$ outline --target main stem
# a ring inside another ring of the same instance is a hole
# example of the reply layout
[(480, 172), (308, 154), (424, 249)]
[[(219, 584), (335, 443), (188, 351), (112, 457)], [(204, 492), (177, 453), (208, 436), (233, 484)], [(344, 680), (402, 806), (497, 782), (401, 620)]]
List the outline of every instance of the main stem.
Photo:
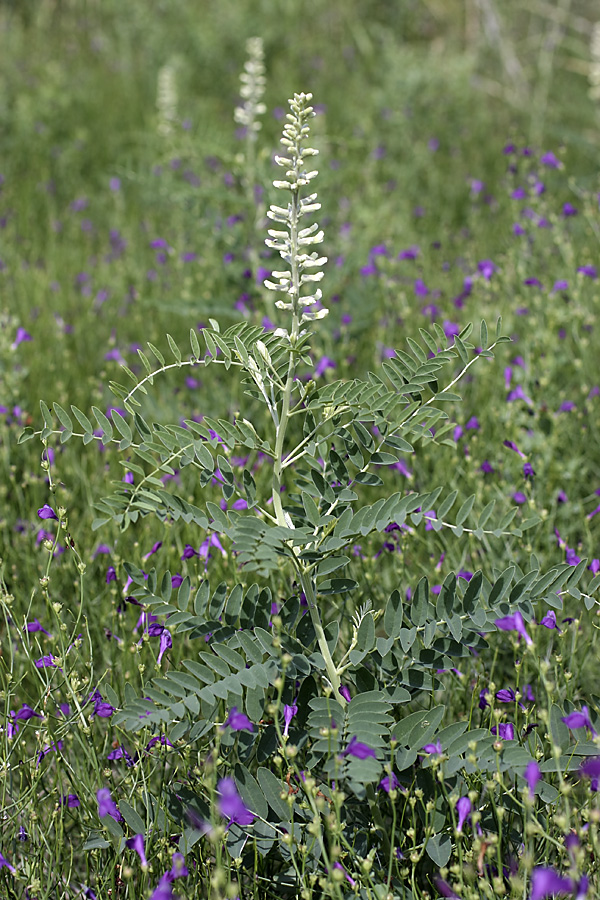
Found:
[[(293, 189), (291, 194), (290, 238), (291, 248), (291, 279), (290, 294), (293, 302), (290, 342), (291, 346), (286, 380), (281, 401), (281, 410), (277, 427), (273, 471), (273, 504), (278, 524), (288, 529), (291, 525), (291, 520), (285, 514), (281, 498), (284, 442), (290, 415), (291, 398), (296, 371), (296, 359), (294, 348), (299, 336), (301, 309), (298, 302), (300, 286), (300, 277), (297, 260), (298, 234), (298, 189)], [(314, 576), (308, 574), (300, 565), (299, 574), (301, 585), (307, 601), (309, 612), (321, 654), (324, 660), (327, 677), (331, 685), (335, 699), (342, 704), (345, 700), (340, 693), (340, 678), (329, 648), (317, 604), (316, 583)]]

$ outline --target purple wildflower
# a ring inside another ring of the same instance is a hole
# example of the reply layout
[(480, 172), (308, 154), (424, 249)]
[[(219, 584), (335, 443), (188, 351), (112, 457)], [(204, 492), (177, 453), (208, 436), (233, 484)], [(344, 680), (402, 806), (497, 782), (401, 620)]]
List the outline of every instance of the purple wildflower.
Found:
[(587, 705), (583, 705), (581, 711), (574, 711), (561, 719), (570, 729), (584, 728), (588, 728), (594, 737), (598, 735), (591, 722)]
[(531, 645), (534, 643), (526, 630), (524, 621), (521, 612), (517, 611), (515, 614), (500, 618), (495, 620), (495, 624), (498, 629), (506, 631), (517, 631), (520, 636), (525, 640), (526, 644)]
[(243, 712), (238, 712), (238, 708), (234, 706), (231, 709), (228, 717), (222, 727), (224, 729), (229, 727), (234, 731), (246, 730), (252, 732), (254, 731), (254, 725)]
[(21, 343), (33, 340), (32, 336), (26, 331), (26, 329), (20, 326), (17, 329), (15, 340), (11, 346), (11, 349), (16, 349)]
[(170, 879), (169, 878), (169, 873), (164, 873), (149, 899), (150, 900), (172, 900), (173, 896), (173, 892)]
[(126, 846), (133, 849), (138, 853), (142, 867), (147, 869), (148, 863), (145, 854), (144, 834), (138, 833), (133, 838), (126, 840)]
[(0, 870), (4, 867), (8, 868), (12, 875), (16, 875), (16, 870), (4, 856), (0, 851)]
[(290, 705), (286, 704), (284, 706), (284, 724), (283, 737), (288, 738), (289, 729), (291, 722), (293, 718), (298, 712), (298, 706), (294, 703)]
[(468, 796), (461, 796), (457, 802), (456, 807), (458, 818), (457, 831), (461, 833), (465, 823), (469, 817), (472, 810), (472, 805)]
[(121, 821), (122, 817), (116, 805), (111, 796), (110, 790), (107, 788), (102, 788), (97, 791), (97, 798), (99, 809), (98, 814), (101, 819), (109, 815), (117, 821)]
[(571, 879), (561, 877), (554, 869), (543, 867), (537, 867), (533, 869), (531, 880), (531, 889), (530, 900), (544, 900), (558, 893), (563, 893), (572, 894), (574, 886)]
[(246, 807), (238, 793), (235, 782), (232, 777), (227, 777), (220, 780), (217, 786), (218, 801), (217, 805), (220, 815), (229, 820), (228, 828), (230, 824), (249, 825), (254, 821), (254, 814)]
[(451, 887), (445, 880), (438, 876), (435, 879), (436, 890), (437, 889), (443, 898), (451, 898), (451, 900), (460, 900), (459, 896)]
[(501, 740), (515, 740), (515, 731), (513, 723), (499, 723), (498, 726), (493, 726), (490, 732)]
[(577, 272), (582, 274), (587, 277), (594, 279), (598, 278), (598, 275), (596, 267), (592, 265), (585, 265), (577, 268)]
[(542, 777), (541, 770), (537, 761), (531, 760), (527, 765), (524, 771), (523, 776), (527, 783), (529, 788), (529, 795), (532, 800), (534, 796), (536, 787)]
[(350, 755), (358, 759), (365, 759), (369, 757), (376, 758), (376, 754), (375, 750), (366, 744), (358, 741), (355, 735), (353, 736), (348, 745), (341, 755), (346, 756)]
[(38, 517), (43, 520), (49, 520), (51, 519), (58, 520), (58, 516), (51, 507), (47, 503), (43, 507), (38, 510)]
[(389, 794), (391, 790), (396, 790), (400, 787), (400, 783), (397, 777), (393, 771), (390, 775), (387, 775), (382, 778), (379, 784), (379, 789), (383, 789)]

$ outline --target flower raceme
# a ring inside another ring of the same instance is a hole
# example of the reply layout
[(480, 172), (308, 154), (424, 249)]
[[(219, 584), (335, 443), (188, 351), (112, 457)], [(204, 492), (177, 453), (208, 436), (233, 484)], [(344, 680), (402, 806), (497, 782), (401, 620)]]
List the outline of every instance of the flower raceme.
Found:
[[(291, 114), (288, 114), (281, 141), (288, 155), (275, 157), (276, 164), (286, 168), (286, 180), (273, 181), (274, 187), (290, 192), (290, 199), (286, 207), (271, 205), (267, 217), (287, 230), (270, 229), (265, 243), (272, 249), (277, 250), (289, 269), (272, 272), (272, 277), (278, 281), (265, 280), (264, 284), (268, 289), (286, 294), (288, 299), (275, 301), (277, 308), (292, 312), (292, 337), (297, 340), (301, 324), (326, 317), (328, 310), (324, 308), (308, 311), (309, 307), (320, 304), (322, 293), (318, 287), (313, 294), (304, 294), (300, 291), (304, 285), (319, 282), (325, 273), (317, 270), (328, 260), (314, 252), (305, 252), (303, 249), (323, 242), (323, 234), (316, 223), (300, 229), (300, 220), (306, 215), (320, 209), (316, 193), (301, 198), (301, 189), (307, 186), (318, 174), (317, 170), (307, 171), (305, 164), (307, 159), (318, 154), (316, 149), (304, 146), (308, 131), (307, 122), (316, 114), (309, 104), (313, 95), (301, 93), (294, 96), (290, 103)], [(280, 335), (289, 334), (284, 330), (280, 330)]]

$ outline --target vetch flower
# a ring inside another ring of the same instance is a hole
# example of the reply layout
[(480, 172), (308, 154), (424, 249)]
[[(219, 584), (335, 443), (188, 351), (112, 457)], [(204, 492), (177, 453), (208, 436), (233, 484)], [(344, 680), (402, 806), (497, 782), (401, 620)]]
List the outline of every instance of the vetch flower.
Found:
[(589, 729), (593, 736), (596, 737), (597, 733), (591, 722), (587, 705), (583, 705), (581, 711), (575, 711), (562, 718), (561, 716), (561, 721), (565, 723), (570, 729), (585, 728)]
[(524, 621), (521, 612), (517, 611), (515, 614), (496, 619), (494, 623), (498, 629), (506, 631), (516, 631), (525, 641), (527, 645), (532, 645), (533, 642), (526, 630)]
[(220, 815), (229, 820), (227, 828), (230, 824), (249, 825), (254, 821), (254, 815), (245, 805), (240, 797), (234, 780), (230, 777), (225, 777), (218, 782), (217, 789), (217, 793), (218, 797), (217, 806)]
[(149, 866), (145, 854), (144, 835), (140, 833), (131, 838), (126, 841), (126, 846), (135, 850), (139, 856), (142, 868), (146, 869)]
[(533, 799), (537, 785), (542, 778), (541, 770), (539, 765), (536, 760), (531, 760), (527, 765), (524, 771), (523, 776), (528, 785), (530, 798)]
[(491, 733), (496, 736), (501, 740), (515, 740), (515, 731), (513, 723), (499, 723), (498, 725), (491, 728)]
[(107, 788), (102, 788), (97, 791), (98, 808), (99, 806), (98, 814), (101, 819), (109, 815), (117, 821), (121, 821), (122, 817), (116, 805), (111, 796), (110, 790)]
[(456, 809), (458, 817), (457, 832), (461, 833), (465, 823), (471, 814), (472, 808), (471, 802), (468, 796), (461, 796), (457, 802)]
[(340, 754), (344, 757), (350, 755), (358, 759), (365, 759), (369, 757), (376, 758), (376, 754), (375, 750), (366, 744), (358, 741), (355, 735), (353, 736), (345, 750)]
[(185, 859), (182, 853), (178, 852), (174, 852), (172, 859), (172, 867), (169, 873), (171, 880), (182, 877), (186, 877), (189, 875), (189, 871), (185, 863)]
[(293, 718), (298, 712), (298, 706), (294, 703), (290, 705), (286, 704), (284, 706), (284, 724), (283, 737), (288, 738), (289, 729), (291, 722)]
[(58, 520), (58, 516), (51, 507), (47, 503), (43, 507), (38, 510), (38, 517), (43, 520), (49, 520), (51, 519)]
[(170, 878), (169, 880), (169, 873), (164, 873), (153, 892), (150, 896), (149, 900), (173, 900), (173, 891)]
[(390, 775), (387, 775), (382, 778), (379, 784), (379, 789), (383, 789), (389, 794), (391, 790), (396, 790), (400, 787), (400, 783), (397, 777), (393, 771)]
[(553, 868), (537, 867), (533, 869), (531, 880), (531, 889), (530, 900), (543, 900), (561, 893), (572, 894), (577, 887), (571, 879), (560, 876)]
[(16, 870), (4, 856), (0, 851), (0, 870), (4, 867), (8, 868), (9, 871), (14, 875), (16, 874)]
[(11, 345), (11, 349), (16, 349), (21, 343), (31, 341), (33, 340), (32, 336), (26, 331), (26, 329), (20, 326), (17, 329), (15, 340)]
[(233, 731), (248, 730), (246, 731), (254, 732), (254, 725), (243, 712), (238, 712), (237, 707), (232, 707), (228, 717), (222, 727), (223, 730), (228, 727)]

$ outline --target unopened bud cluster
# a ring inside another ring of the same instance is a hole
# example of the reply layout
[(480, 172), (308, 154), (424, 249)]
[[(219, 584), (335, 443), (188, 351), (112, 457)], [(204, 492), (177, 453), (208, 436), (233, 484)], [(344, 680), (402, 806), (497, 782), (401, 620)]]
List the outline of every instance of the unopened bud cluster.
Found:
[(286, 156), (275, 156), (276, 163), (286, 169), (286, 179), (273, 181), (274, 187), (290, 192), (290, 200), (286, 207), (272, 205), (267, 213), (269, 218), (280, 225), (285, 226), (286, 230), (269, 229), (266, 245), (278, 251), (289, 268), (283, 271), (274, 271), (271, 276), (278, 281), (265, 280), (265, 284), (269, 289), (287, 294), (287, 299), (276, 301), (277, 308), (291, 311), (293, 316), (292, 334), (297, 338), (299, 325), (322, 318), (329, 312), (324, 308), (308, 311), (309, 307), (319, 304), (323, 293), (317, 288), (314, 293), (301, 294), (302, 285), (318, 282), (323, 278), (323, 271), (316, 271), (327, 261), (327, 257), (319, 257), (316, 252), (308, 252), (304, 249), (323, 242), (323, 234), (316, 223), (304, 228), (299, 228), (300, 220), (306, 215), (320, 209), (316, 192), (301, 198), (300, 193), (318, 174), (317, 170), (307, 170), (306, 160), (318, 154), (316, 149), (304, 145), (310, 130), (307, 122), (316, 114), (309, 104), (313, 95), (301, 93), (289, 101), (291, 111), (288, 115), (281, 142), (286, 149)]
[(246, 45), (248, 57), (240, 78), (241, 83), (240, 95), (244, 102), (235, 109), (234, 116), (235, 121), (247, 129), (247, 137), (254, 142), (261, 125), (256, 116), (266, 113), (266, 106), (261, 100), (264, 93), (266, 80), (265, 75), (263, 43), (261, 37), (248, 38)]

